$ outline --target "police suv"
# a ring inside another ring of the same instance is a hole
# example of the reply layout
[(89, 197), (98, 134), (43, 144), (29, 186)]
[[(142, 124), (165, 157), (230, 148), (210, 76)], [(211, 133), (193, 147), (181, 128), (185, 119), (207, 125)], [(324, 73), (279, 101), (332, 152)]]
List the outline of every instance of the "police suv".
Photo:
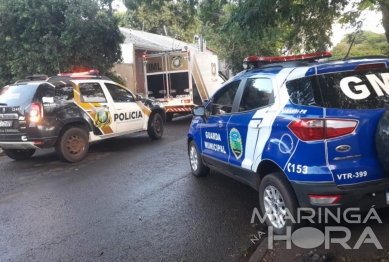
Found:
[(163, 127), (166, 116), (164, 107), (160, 102), (136, 96), (124, 87), (103, 76), (98, 76), (98, 70), (91, 70), (90, 72), (67, 74), (60, 74), (54, 77), (38, 76), (33, 76), (4, 87), (0, 91), (0, 148), (3, 148), (6, 155), (16, 160), (21, 160), (31, 157), (37, 149), (55, 147), (56, 154), (63, 160), (69, 162), (76, 162), (85, 158), (88, 152), (89, 143), (95, 141), (146, 130), (151, 139), (161, 138), (163, 134)]
[(318, 209), (328, 208), (333, 210), (337, 208), (357, 207), (362, 211), (371, 207), (380, 208), (389, 206), (389, 113), (389, 57), (377, 57), (352, 58), (342, 61), (313, 62), (318, 59), (331, 56), (330, 52), (319, 52), (314, 54), (280, 57), (263, 57), (251, 56), (244, 60), (245, 70), (224, 84), (206, 104), (193, 109), (194, 116), (188, 134), (188, 150), (191, 168), (194, 176), (205, 176), (212, 168), (249, 185), (259, 191), (260, 208), (262, 213), (267, 215), (267, 224), (273, 227), (275, 233), (284, 234), (287, 227), (299, 227), (287, 215), (287, 209), (295, 219), (298, 207)]

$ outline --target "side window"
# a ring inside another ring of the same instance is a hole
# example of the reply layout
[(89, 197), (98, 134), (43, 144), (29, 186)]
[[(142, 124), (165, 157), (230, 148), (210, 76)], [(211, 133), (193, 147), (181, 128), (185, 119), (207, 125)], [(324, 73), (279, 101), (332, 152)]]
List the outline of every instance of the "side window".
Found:
[(274, 103), (273, 94), (273, 87), (271, 79), (263, 78), (259, 78), (255, 79), (248, 79), (243, 93), (239, 108), (240, 112), (248, 111), (266, 106)]
[(107, 101), (101, 87), (98, 83), (80, 83), (79, 86), (81, 94), (81, 101), (87, 103), (106, 103)]
[(315, 104), (315, 101), (313, 87), (313, 79), (310, 77), (304, 77), (298, 79), (292, 80), (287, 82), (286, 85), (288, 93), (289, 93), (290, 99), (294, 104), (299, 105), (310, 105)]
[(240, 82), (241, 81), (237, 81), (232, 83), (231, 83), (224, 87), (220, 90), (217, 93), (214, 97), (212, 103), (210, 104), (210, 108), (206, 108), (208, 109), (208, 113), (212, 115), (217, 115), (231, 113), (233, 102), (239, 86)]
[(114, 102), (135, 102), (134, 96), (130, 92), (123, 88), (119, 86), (113, 84), (105, 83), (106, 86), (108, 90), (111, 95)]
[(55, 93), (54, 100), (57, 102), (70, 102), (74, 101), (74, 89), (72, 85), (70, 84), (64, 84), (62, 85), (57, 85), (55, 88)]
[(48, 84), (41, 84), (38, 88), (36, 93), (36, 97), (41, 101), (44, 103), (53, 103), (54, 92), (54, 88), (52, 85)]

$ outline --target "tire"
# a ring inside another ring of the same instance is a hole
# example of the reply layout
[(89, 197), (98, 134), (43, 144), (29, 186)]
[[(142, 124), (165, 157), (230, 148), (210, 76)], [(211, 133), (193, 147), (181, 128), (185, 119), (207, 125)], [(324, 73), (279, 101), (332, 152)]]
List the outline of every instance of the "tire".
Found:
[(171, 122), (173, 118), (174, 114), (175, 113), (167, 113), (166, 116), (166, 122)]
[(188, 154), (189, 152), (189, 159), (192, 172), (193, 175), (198, 177), (207, 176), (210, 170), (209, 167), (205, 166), (203, 162), (197, 146), (195, 142), (193, 141), (191, 141), (189, 145)]
[(153, 113), (150, 118), (149, 120), (148, 127), (147, 131), (150, 138), (153, 139), (158, 139), (162, 137), (164, 129), (162, 116), (158, 113)]
[(89, 148), (89, 143), (88, 134), (83, 130), (79, 128), (75, 127), (71, 127), (63, 132), (60, 136), (55, 146), (56, 153), (61, 160), (72, 163), (81, 161), (87, 156)]
[(34, 149), (4, 149), (4, 153), (9, 157), (17, 161), (19, 161), (24, 160), (29, 158), (34, 154), (36, 150)]
[[(302, 224), (298, 224), (297, 210), (299, 205), (293, 190), (289, 182), (285, 177), (283, 173), (279, 172), (267, 175), (261, 182), (259, 189), (259, 199), (261, 211), (263, 215), (267, 214), (266, 221), (267, 225), (273, 227), (273, 231), (275, 235), (286, 235), (286, 230), (289, 226), (292, 232), (299, 228)], [(296, 223), (294, 223), (291, 219), (279, 218), (279, 216), (285, 217), (286, 213), (286, 209), (288, 209), (290, 214), (294, 219)]]
[(378, 123), (375, 135), (375, 142), (377, 153), (378, 153), (378, 157), (386, 172), (389, 172), (389, 110), (387, 110), (382, 116)]

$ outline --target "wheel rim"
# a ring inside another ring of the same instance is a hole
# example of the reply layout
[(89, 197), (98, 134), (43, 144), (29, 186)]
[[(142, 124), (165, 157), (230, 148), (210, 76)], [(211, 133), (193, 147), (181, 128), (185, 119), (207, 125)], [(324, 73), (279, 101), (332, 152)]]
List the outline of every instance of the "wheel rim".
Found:
[(162, 125), (160, 120), (157, 116), (154, 121), (154, 127), (157, 134), (161, 134), (162, 129)]
[(284, 200), (279, 190), (273, 186), (267, 186), (264, 192), (264, 198), (263, 198), (265, 210), (269, 220), (274, 227), (279, 229), (284, 227), (286, 223), (285, 219), (286, 215), (286, 209), (285, 205)]
[(81, 155), (84, 150), (85, 146), (85, 143), (83, 139), (77, 135), (72, 135), (68, 138), (66, 147), (68, 152), (68, 153), (74, 156), (78, 156)]
[(190, 160), (191, 166), (194, 171), (196, 171), (198, 166), (197, 151), (195, 147), (193, 146), (191, 146), (190, 153)]

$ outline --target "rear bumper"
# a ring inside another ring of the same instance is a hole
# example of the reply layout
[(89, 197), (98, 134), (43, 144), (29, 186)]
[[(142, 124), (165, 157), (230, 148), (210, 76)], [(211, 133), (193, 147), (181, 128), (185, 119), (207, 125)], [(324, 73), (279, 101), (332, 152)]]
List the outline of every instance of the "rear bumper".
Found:
[(34, 142), (0, 142), (0, 148), (5, 149), (38, 149), (40, 148), (36, 146), (35, 147)]
[[(338, 186), (334, 183), (311, 183), (291, 182), (293, 188), (299, 203), (300, 207), (307, 207), (315, 209), (320, 208), (326, 208), (333, 209), (340, 208), (343, 210), (349, 208), (359, 208), (360, 211), (364, 211), (368, 210), (372, 207), (377, 208), (375, 209), (389, 207), (386, 198), (386, 190), (389, 190), (389, 179), (383, 179), (378, 181), (364, 183), (348, 186)], [(340, 199), (336, 204), (328, 205), (319, 205), (310, 203), (309, 195), (341, 195)]]

